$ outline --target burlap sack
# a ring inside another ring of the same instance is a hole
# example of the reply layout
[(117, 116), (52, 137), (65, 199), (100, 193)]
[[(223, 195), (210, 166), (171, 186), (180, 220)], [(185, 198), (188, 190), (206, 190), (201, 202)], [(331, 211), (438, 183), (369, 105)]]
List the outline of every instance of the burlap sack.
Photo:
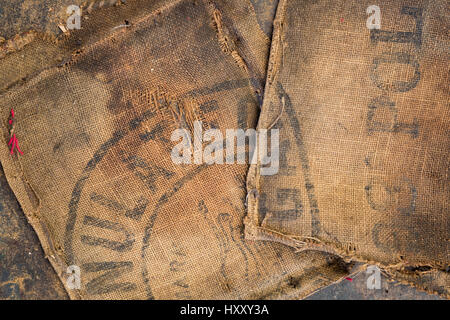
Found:
[[(248, 179), (249, 208), (246, 220), (246, 238), (278, 241), (298, 248), (328, 251), (370, 263), (379, 263), (393, 272), (404, 271), (399, 277), (410, 280), (419, 275), (413, 282), (420, 283), (431, 272), (437, 272), (437, 284), (433, 290), (448, 294), (450, 280), (448, 274), (449, 252), (449, 152), (450, 148), (449, 121), (449, 38), (448, 2), (442, 1), (316, 1), (291, 1), (281, 0), (277, 11), (264, 100), (258, 128), (280, 128), (280, 161), (278, 175), (260, 176), (260, 165), (251, 166)], [(371, 26), (374, 12), (365, 13), (370, 5), (377, 5), (381, 11), (381, 29), (369, 29), (366, 22)]]
[[(21, 50), (7, 55), (1, 63), (5, 66), (28, 56), (24, 79), (17, 79), (11, 70), (0, 101), (2, 121), (2, 144), (0, 158), (8, 180), (30, 222), (36, 230), (45, 251), (72, 298), (101, 299), (144, 299), (295, 298), (302, 297), (346, 275), (351, 266), (325, 253), (296, 253), (284, 245), (243, 240), (246, 165), (175, 165), (169, 156), (175, 143), (170, 140), (172, 130), (183, 127), (192, 132), (193, 120), (201, 120), (205, 128), (240, 128), (255, 127), (267, 60), (268, 40), (259, 28), (250, 5), (245, 1), (180, 1), (127, 1), (127, 5), (102, 10), (83, 21), (83, 29), (56, 43), (51, 43), (46, 47), (55, 47), (63, 59), (59, 63), (48, 51), (29, 53), (36, 48), (33, 41)], [(71, 289), (73, 275), (66, 272), (69, 265), (81, 267), (81, 289)], [(7, 144), (12, 131), (16, 134), (23, 155), (11, 155)], [(36, 56), (44, 54), (51, 56), (40, 71)], [(15, 112), (13, 129), (8, 123), (11, 107)], [(73, 55), (66, 56), (74, 48), (79, 48)]]
[(2, 169), (0, 167), (0, 300), (8, 299), (12, 300), (27, 299), (47, 299), (51, 300), (56, 299), (66, 299), (68, 298), (65, 290), (51, 265), (45, 258), (41, 247), (36, 235), (31, 228), (22, 212), (18, 203), (7, 182)]

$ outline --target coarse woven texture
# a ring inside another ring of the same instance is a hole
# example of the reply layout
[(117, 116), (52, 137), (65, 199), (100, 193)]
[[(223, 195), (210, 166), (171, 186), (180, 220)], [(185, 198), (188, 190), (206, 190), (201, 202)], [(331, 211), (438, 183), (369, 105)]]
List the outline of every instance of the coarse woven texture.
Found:
[[(25, 69), (19, 80), (14, 70), (7, 71), (0, 104), (3, 122), (0, 158), (6, 176), (28, 219), (36, 231), (48, 258), (67, 287), (67, 265), (81, 266), (81, 290), (66, 288), (72, 299), (149, 299), (300, 298), (347, 275), (351, 266), (332, 255), (320, 252), (296, 253), (290, 248), (277, 243), (249, 241), (243, 238), (246, 165), (174, 165), (169, 157), (173, 144), (169, 139), (174, 128), (184, 128), (192, 132), (193, 120), (201, 120), (205, 128), (255, 127), (267, 62), (268, 40), (259, 28), (252, 8), (247, 1), (127, 1), (127, 5), (106, 8), (92, 14), (81, 29), (64, 38), (52, 41), (38, 35), (20, 50), (7, 53), (1, 62), (4, 67), (19, 61)], [(12, 129), (17, 136), (24, 155), (10, 154), (7, 144)], [(7, 122), (11, 108), (15, 110), (14, 129)], [(61, 55), (55, 58), (52, 49)], [(44, 49), (35, 51), (39, 44)]]
[(450, 146), (449, 123), (449, 3), (444, 1), (377, 1), (381, 14), (381, 29), (368, 30), (366, 9), (374, 3), (367, 1), (336, 1), (331, 5), (329, 1), (280, 1), (275, 21), (264, 102), (257, 128), (280, 128), (280, 168), (278, 174), (271, 176), (259, 176), (260, 165), (251, 165), (248, 177), (249, 206), (246, 221), (246, 238), (277, 241), (304, 250), (335, 252), (343, 257), (379, 264), (402, 280), (414, 283), (422, 288), (448, 295), (450, 282), (448, 270), (449, 256), (449, 154)]

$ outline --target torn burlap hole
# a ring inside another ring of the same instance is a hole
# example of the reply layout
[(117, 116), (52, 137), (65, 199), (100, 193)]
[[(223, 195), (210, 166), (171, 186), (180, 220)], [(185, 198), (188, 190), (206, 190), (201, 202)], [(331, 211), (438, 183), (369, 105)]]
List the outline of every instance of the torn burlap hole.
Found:
[(366, 25), (368, 3), (359, 1), (317, 1), (313, 3), (301, 1), (280, 1), (276, 17), (263, 106), (257, 128), (269, 128), (275, 122), (275, 128), (280, 129), (280, 166), (278, 174), (271, 176), (259, 176), (260, 165), (252, 165), (248, 175), (248, 214), (245, 220), (247, 239), (276, 241), (303, 250), (334, 252), (345, 259), (379, 265), (396, 278), (425, 290), (449, 296), (449, 184), (448, 176), (450, 142), (448, 132), (449, 123), (448, 60), (448, 39), (444, 36), (450, 22), (442, 14), (449, 6), (443, 1), (381, 1), (382, 28), (369, 30)]
[[(127, 1), (127, 5), (100, 9), (92, 14), (82, 29), (50, 45), (64, 58), (58, 62), (48, 51), (35, 53), (50, 58), (40, 60), (28, 51), (37, 49), (32, 41), (19, 52), (25, 56), (19, 81), (13, 71), (9, 72), (0, 103), (2, 118), (6, 120), (12, 107), (16, 114), (16, 131), (24, 156), (10, 155), (6, 142), (8, 128), (3, 124), (0, 159), (9, 183), (37, 234), (50, 261), (73, 299), (238, 299), (286, 299), (301, 298), (347, 275), (351, 266), (330, 255), (319, 253), (295, 253), (290, 248), (276, 243), (248, 241), (243, 236), (246, 165), (174, 165), (170, 159), (171, 129), (190, 125), (193, 119), (202, 120), (206, 126), (222, 129), (255, 127), (258, 110), (258, 91), (264, 75), (267, 53), (267, 39), (261, 31), (247, 1), (182, 1)], [(221, 12), (222, 28), (235, 40), (233, 50), (243, 59), (247, 68), (242, 68), (219, 39), (216, 10)], [(81, 288), (72, 290), (68, 285), (66, 269), (73, 264), (81, 268)], [(20, 60), (15, 52), (5, 56), (0, 63), (7, 65)], [(114, 29), (124, 18), (130, 22), (130, 27)]]

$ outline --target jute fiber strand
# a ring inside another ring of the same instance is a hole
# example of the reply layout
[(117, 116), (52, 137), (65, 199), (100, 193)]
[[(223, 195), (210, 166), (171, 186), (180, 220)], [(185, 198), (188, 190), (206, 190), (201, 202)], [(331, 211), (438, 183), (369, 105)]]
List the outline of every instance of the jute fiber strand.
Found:
[[(0, 101), (2, 121), (2, 140), (0, 158), (6, 176), (28, 219), (36, 231), (48, 257), (73, 299), (151, 299), (300, 298), (346, 275), (352, 265), (325, 253), (296, 253), (289, 247), (276, 243), (245, 240), (243, 232), (246, 165), (173, 164), (170, 156), (172, 147), (171, 135), (174, 129), (183, 128), (192, 133), (194, 120), (201, 120), (204, 128), (240, 128), (255, 127), (268, 50), (268, 40), (259, 28), (250, 5), (245, 1), (181, 1), (127, 2), (127, 5), (101, 10), (91, 16), (83, 27), (55, 45), (64, 55), (74, 47), (78, 50), (56, 66), (50, 62), (41, 69), (31, 56), (26, 78), (16, 82), (13, 74)], [(81, 288), (71, 288), (67, 271), (68, 266), (80, 267)], [(16, 134), (23, 155), (11, 154), (7, 144), (12, 131)], [(11, 108), (15, 110), (14, 129), (8, 123)], [(32, 42), (21, 51), (27, 57), (27, 48), (35, 48)], [(17, 62), (17, 55), (11, 54), (5, 57)]]
[[(404, 271), (403, 278), (427, 277), (431, 272), (437, 272), (439, 285), (432, 289), (448, 294), (450, 280), (448, 274), (449, 252), (449, 154), (450, 146), (449, 123), (449, 3), (444, 1), (280, 1), (275, 22), (264, 101), (258, 128), (280, 128), (280, 168), (277, 175), (260, 177), (260, 165), (251, 166), (248, 178), (249, 205), (246, 220), (246, 238), (278, 241), (304, 250), (311, 249), (338, 253), (343, 256), (392, 268), (393, 272)], [(381, 29), (369, 29), (365, 23), (371, 14), (365, 13), (368, 7), (375, 4), (381, 9)]]

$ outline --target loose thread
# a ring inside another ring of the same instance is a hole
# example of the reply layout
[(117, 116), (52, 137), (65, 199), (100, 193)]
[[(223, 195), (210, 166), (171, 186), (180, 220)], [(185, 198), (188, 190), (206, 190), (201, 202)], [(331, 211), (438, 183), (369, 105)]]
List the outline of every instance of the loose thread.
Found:
[(11, 149), (10, 154), (14, 154), (14, 148), (16, 148), (19, 153), (23, 155), (23, 153), (20, 149), (18, 144), (18, 140), (14, 132), (14, 126), (13, 122), (15, 115), (14, 111), (15, 110), (11, 109), (11, 118), (9, 119), (9, 123), (11, 126), (10, 133), (11, 137), (8, 143), (8, 146), (11, 146)]

